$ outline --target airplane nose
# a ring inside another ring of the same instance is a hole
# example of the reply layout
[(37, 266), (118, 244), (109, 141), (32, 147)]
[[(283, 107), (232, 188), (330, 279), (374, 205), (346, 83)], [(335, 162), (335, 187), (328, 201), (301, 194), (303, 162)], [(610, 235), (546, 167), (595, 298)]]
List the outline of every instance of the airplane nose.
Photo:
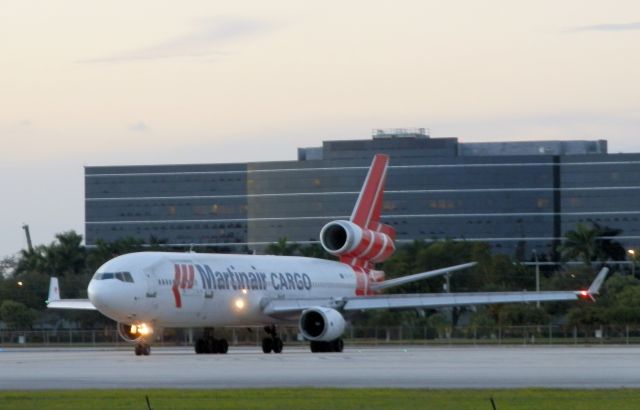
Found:
[(108, 288), (103, 281), (91, 280), (87, 290), (89, 299), (94, 306), (100, 311), (109, 310), (110, 306), (110, 299), (108, 295), (110, 293)]
[(124, 321), (134, 316), (139, 316), (144, 313), (144, 305), (139, 304), (140, 289), (136, 287), (133, 283), (123, 282), (115, 278), (103, 279), (92, 279), (87, 289), (88, 297), (92, 304), (103, 314), (117, 321)]

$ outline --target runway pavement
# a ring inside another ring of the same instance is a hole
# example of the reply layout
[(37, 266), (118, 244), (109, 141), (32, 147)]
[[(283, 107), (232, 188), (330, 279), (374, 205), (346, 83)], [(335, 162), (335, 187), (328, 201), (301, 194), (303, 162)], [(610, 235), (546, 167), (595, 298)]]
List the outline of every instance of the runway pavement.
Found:
[(319, 387), (481, 388), (517, 388), (526, 387), (593, 388), (640, 387), (640, 347), (616, 346), (565, 347), (561, 346), (422, 347), (408, 346), (404, 347), (346, 347), (342, 354), (328, 353), (312, 354), (305, 348), (290, 348), (278, 355), (265, 355), (257, 348), (232, 348), (227, 355), (196, 355), (191, 348), (154, 348), (150, 357), (135, 357), (131, 349), (91, 349), (63, 348), (5, 349), (0, 352), (0, 390), (115, 388), (228, 388), (312, 386)]

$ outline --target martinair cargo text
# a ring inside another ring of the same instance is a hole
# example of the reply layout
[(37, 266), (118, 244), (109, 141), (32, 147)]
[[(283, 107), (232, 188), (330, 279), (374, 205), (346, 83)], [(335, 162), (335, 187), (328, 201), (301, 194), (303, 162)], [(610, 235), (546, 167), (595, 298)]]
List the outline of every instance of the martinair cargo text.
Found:
[(583, 297), (594, 298), (608, 273), (606, 267), (600, 272), (588, 290), (577, 291), (407, 294), (381, 294), (380, 290), (470, 267), (472, 263), (386, 280), (383, 272), (375, 269), (375, 264), (386, 260), (394, 251), (395, 230), (379, 221), (388, 161), (387, 155), (375, 155), (350, 219), (333, 221), (324, 226), (320, 233), (320, 241), (326, 251), (338, 257), (339, 262), (305, 257), (154, 252), (144, 252), (121, 255), (107, 262), (98, 269), (88, 286), (88, 300), (60, 299), (57, 278), (51, 279), (48, 308), (97, 310), (118, 323), (118, 331), (125, 340), (135, 343), (135, 354), (148, 356), (154, 331), (167, 327), (204, 328), (203, 336), (195, 341), (195, 353), (227, 353), (228, 341), (214, 337), (212, 328), (230, 326), (263, 326), (269, 336), (261, 341), (264, 353), (282, 353), (283, 343), (277, 332), (277, 325), (297, 323), (300, 333), (309, 341), (312, 352), (340, 352), (343, 348), (342, 337), (349, 314), (370, 309), (409, 309), (519, 302), (573, 300)]

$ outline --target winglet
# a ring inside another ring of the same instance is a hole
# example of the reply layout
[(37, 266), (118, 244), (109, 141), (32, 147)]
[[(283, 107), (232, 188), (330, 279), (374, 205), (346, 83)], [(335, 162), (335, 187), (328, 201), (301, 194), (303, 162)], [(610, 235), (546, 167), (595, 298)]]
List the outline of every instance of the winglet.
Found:
[(588, 289), (589, 290), (584, 290), (576, 291), (575, 293), (579, 298), (586, 299), (590, 299), (595, 302), (595, 295), (598, 295), (601, 287), (609, 271), (608, 267), (603, 267), (598, 274)]
[(48, 303), (53, 301), (57, 301), (60, 300), (60, 293), (58, 281), (58, 278), (54, 277), (51, 277), (50, 282), (48, 298), (46, 302)]
[(603, 267), (594, 280), (590, 286), (587, 292), (591, 295), (595, 295), (599, 294), (599, 291), (605, 279), (608, 274), (609, 270), (607, 267)]

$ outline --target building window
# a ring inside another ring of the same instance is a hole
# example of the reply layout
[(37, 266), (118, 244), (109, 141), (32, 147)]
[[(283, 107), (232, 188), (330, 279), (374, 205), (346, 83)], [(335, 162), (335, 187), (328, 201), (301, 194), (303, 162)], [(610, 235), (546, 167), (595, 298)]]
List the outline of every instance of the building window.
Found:
[(576, 197), (571, 197), (570, 196), (569, 201), (570, 206), (575, 207), (581, 207), (582, 205), (582, 198)]
[(538, 198), (536, 202), (536, 207), (539, 209), (544, 209), (548, 207), (549, 203), (549, 202), (548, 198)]
[(455, 207), (454, 201), (449, 199), (440, 199), (436, 200), (432, 200), (428, 201), (428, 204), (429, 208), (434, 209), (451, 209)]

